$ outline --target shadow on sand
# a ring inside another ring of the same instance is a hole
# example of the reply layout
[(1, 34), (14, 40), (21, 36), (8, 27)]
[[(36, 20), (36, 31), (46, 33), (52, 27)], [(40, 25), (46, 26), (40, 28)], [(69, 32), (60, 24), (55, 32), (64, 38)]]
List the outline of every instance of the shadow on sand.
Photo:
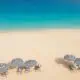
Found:
[(62, 64), (63, 66), (64, 67), (68, 69), (69, 71), (73, 71), (72, 66), (70, 62), (66, 61), (62, 58), (56, 58), (55, 61), (57, 64)]

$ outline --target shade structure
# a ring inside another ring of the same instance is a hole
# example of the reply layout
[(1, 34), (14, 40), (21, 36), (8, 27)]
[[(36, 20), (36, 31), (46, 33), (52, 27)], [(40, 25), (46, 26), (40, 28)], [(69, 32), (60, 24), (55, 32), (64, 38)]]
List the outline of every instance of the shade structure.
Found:
[(73, 61), (77, 58), (73, 55), (68, 55), (68, 54), (64, 56), (64, 59), (68, 61)]
[(28, 68), (33, 67), (37, 65), (37, 61), (35, 60), (27, 60), (27, 62), (26, 60), (24, 64), (26, 68)]
[(19, 67), (24, 65), (24, 61), (20, 58), (15, 58), (14, 60), (13, 58), (10, 64), (11, 69), (12, 68)]
[(8, 65), (5, 63), (0, 63), (0, 73), (3, 73), (8, 71)]
[(76, 58), (74, 62), (75, 64), (79, 66), (80, 64), (80, 58)]

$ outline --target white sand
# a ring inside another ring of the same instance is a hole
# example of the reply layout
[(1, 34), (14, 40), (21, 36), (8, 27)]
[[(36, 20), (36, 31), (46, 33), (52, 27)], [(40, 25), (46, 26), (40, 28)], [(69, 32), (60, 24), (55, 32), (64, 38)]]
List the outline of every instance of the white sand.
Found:
[[(0, 35), (0, 62), (9, 62), (12, 58), (19, 57), (24, 59), (25, 60), (31, 59), (35, 59), (42, 65), (41, 72), (35, 72), (33, 71), (29, 73), (24, 73), (23, 71), (23, 74), (19, 75), (17, 74), (15, 70), (10, 70), (7, 76), (7, 80), (75, 80), (79, 78), (80, 74), (80, 72), (71, 72), (61, 64), (57, 64), (55, 61), (55, 59), (59, 57), (63, 57), (67, 52), (71, 52), (73, 54), (78, 57), (80, 57), (80, 30), (45, 30), (41, 31), (30, 31), (16, 32), (18, 31), (14, 32), (1, 32)], [(1, 77), (0, 79), (1, 80)]]

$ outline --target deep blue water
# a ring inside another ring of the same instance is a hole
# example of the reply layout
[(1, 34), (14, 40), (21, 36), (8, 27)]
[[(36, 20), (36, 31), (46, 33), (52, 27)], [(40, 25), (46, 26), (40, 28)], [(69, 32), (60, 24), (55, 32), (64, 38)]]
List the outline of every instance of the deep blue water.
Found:
[[(80, 1), (78, 0), (0, 0), (0, 29), (11, 29), (16, 28), (14, 29), (21, 28), (47, 28), (52, 27), (50, 28), (55, 28), (55, 24), (57, 28), (62, 26), (63, 25), (62, 29), (63, 28), (67, 27), (69, 28), (71, 27), (72, 29), (74, 25), (75, 29), (77, 25), (79, 29), (80, 23)], [(71, 25), (69, 26), (64, 26), (66, 25)]]

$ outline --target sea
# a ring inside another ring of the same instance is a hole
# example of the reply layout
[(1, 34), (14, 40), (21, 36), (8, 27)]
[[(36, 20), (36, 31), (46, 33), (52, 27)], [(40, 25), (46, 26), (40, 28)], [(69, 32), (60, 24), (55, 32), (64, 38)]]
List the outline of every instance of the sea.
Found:
[(5, 30), (26, 29), (43, 29), (47, 28), (51, 29), (58, 28), (80, 28), (80, 0), (0, 0), (0, 30)]

